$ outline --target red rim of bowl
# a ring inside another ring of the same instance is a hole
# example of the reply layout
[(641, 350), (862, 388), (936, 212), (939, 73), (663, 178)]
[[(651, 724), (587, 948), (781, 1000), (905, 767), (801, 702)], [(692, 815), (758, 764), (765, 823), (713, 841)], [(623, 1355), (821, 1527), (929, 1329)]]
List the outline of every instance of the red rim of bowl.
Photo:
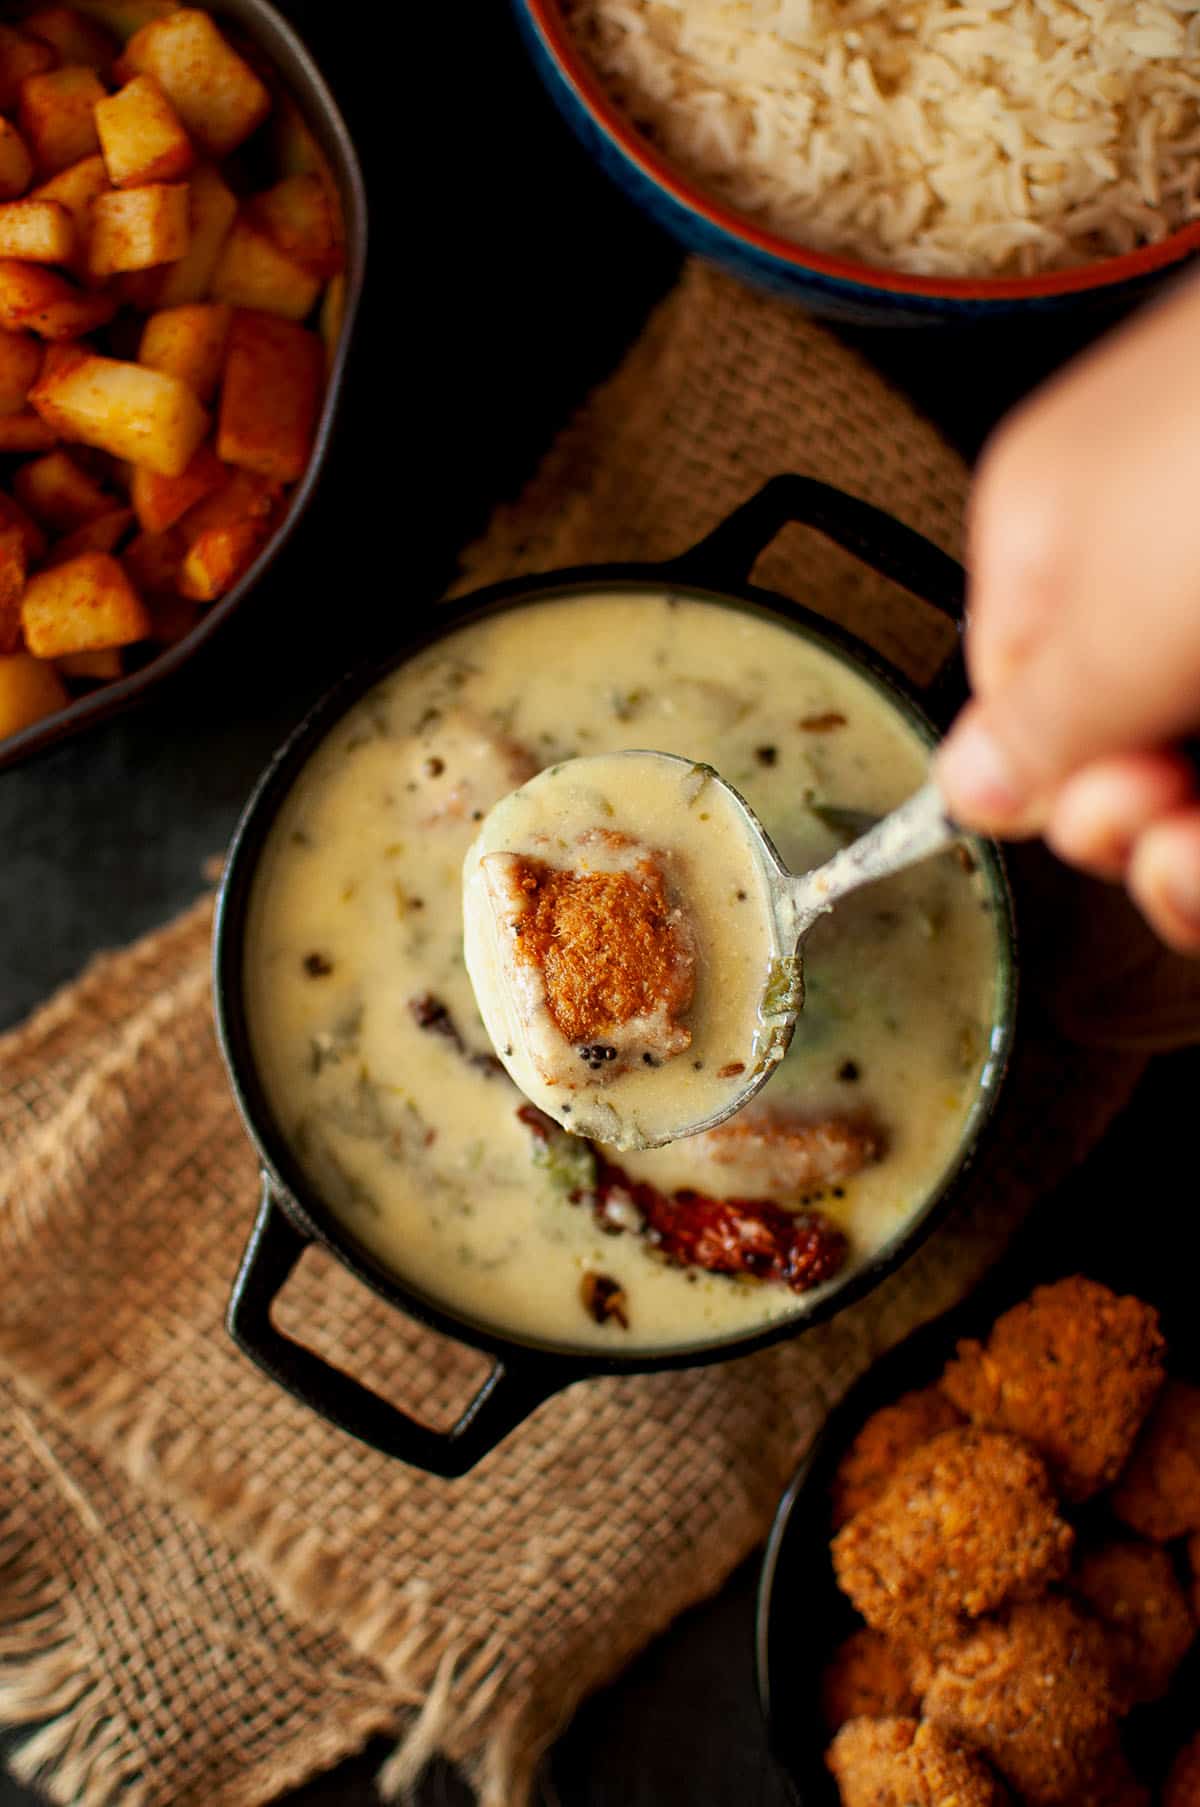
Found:
[(629, 160), (677, 202), (718, 229), (795, 268), (876, 290), (938, 299), (971, 301), (1036, 299), (1110, 287), (1145, 276), (1181, 261), (1189, 252), (1200, 249), (1200, 220), (1181, 228), (1155, 244), (1075, 269), (1029, 277), (941, 278), (901, 272), (810, 249), (762, 229), (691, 185), (678, 169), (665, 161), (610, 100), (574, 44), (556, 0), (523, 0), (526, 10), (558, 70), (588, 114)]

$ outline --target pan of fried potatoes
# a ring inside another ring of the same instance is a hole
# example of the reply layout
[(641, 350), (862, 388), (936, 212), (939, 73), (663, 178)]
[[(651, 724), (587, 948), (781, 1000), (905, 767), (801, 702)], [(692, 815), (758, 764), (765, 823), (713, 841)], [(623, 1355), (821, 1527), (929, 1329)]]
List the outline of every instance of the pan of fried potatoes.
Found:
[(358, 160), (334, 100), (300, 41), (266, 0), (227, 0), (204, 10), (169, 0), (30, 1), (0, 8), (0, 771), (131, 702), (190, 655), (239, 602), (294, 525), (310, 496), (328, 443), (365, 266), (365, 200)]

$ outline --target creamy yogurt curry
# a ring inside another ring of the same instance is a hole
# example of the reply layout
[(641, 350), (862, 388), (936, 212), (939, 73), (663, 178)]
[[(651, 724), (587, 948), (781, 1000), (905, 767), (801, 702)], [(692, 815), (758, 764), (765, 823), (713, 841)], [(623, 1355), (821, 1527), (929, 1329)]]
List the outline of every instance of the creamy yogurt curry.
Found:
[[(547, 767), (635, 747), (662, 749), (721, 772), (753, 805), (792, 871), (810, 869), (920, 785), (929, 755), (918, 732), (885, 696), (820, 646), (759, 616), (672, 594), (579, 594), (516, 608), (459, 630), (411, 660), (352, 707), (310, 758), (275, 820), (252, 889), (244, 980), (252, 1045), (271, 1110), (318, 1194), (387, 1268), (452, 1313), (541, 1342), (630, 1351), (732, 1338), (807, 1309), (826, 1285), (894, 1240), (955, 1160), (994, 1034), (999, 931), (983, 878), (960, 850), (850, 897), (812, 932), (805, 954), (805, 1003), (789, 1053), (758, 1097), (720, 1128), (666, 1147), (630, 1152), (568, 1134), (527, 1100), (507, 1076), (480, 1020), (463, 954), (463, 861), (492, 806)], [(730, 925), (758, 914), (735, 885), (717, 903)], [(695, 997), (721, 979), (695, 960)]]

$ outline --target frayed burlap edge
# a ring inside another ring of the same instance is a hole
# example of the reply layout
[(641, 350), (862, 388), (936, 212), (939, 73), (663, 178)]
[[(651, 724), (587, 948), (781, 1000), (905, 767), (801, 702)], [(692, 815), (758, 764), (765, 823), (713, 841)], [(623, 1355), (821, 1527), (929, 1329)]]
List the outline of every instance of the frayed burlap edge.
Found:
[[(74, 1807), (142, 1807), (149, 1793), (119, 1760), (123, 1733), (97, 1704), (98, 1680), (108, 1656), (80, 1620), (62, 1580), (47, 1573), (38, 1559), (35, 1540), (11, 1514), (0, 1518), (0, 1723), (11, 1729), (34, 1728), (11, 1749), (6, 1764), (16, 1779)], [(251, 1807), (303, 1784), (350, 1756), (372, 1735), (395, 1731), (396, 1711), (368, 1708), (356, 1730), (318, 1731), (248, 1767), (221, 1788), (220, 1807)], [(384, 1798), (400, 1800), (407, 1789), (400, 1788)]]
[[(386, 1802), (408, 1799), (431, 1759), (454, 1745), (460, 1749), (507, 1680), (501, 1633), (469, 1644), (419, 1585), (357, 1587), (352, 1550), (334, 1550), (322, 1529), (298, 1530), (278, 1496), (215, 1456), (205, 1436), (175, 1426), (132, 1376), (98, 1372), (86, 1363), (49, 1369), (39, 1356), (37, 1387), (30, 1387), (20, 1345), (6, 1339), (2, 1353), (16, 1383), (67, 1423), (81, 1427), (95, 1449), (117, 1452), (128, 1479), (185, 1510), (255, 1562), (287, 1612), (300, 1622), (324, 1624), (379, 1670), (387, 1685), (395, 1748), (378, 1775), (379, 1792)], [(8, 1757), (15, 1776), (79, 1807), (138, 1807), (142, 1791), (105, 1754), (116, 1733), (97, 1727), (95, 1678), (106, 1657), (74, 1610), (68, 1590), (38, 1565), (35, 1538), (12, 1518), (0, 1523), (0, 1725), (37, 1727)], [(86, 1067), (54, 1124), (61, 1158), (87, 1136), (98, 1094), (121, 1093), (121, 1075), (169, 1026), (173, 1012), (208, 995), (208, 964), (194, 965), (198, 941), (207, 948), (213, 903), (210, 898), (129, 949), (98, 955), (19, 1029), (0, 1039), (0, 1071), (8, 1048), (40, 1043), (49, 1057), (65, 1031), (78, 1035), (81, 1021), (107, 1032), (113, 997), (126, 1001), (146, 983), (148, 996), (136, 1018), (108, 1039), (103, 1058)], [(505, 1807), (531, 1796), (540, 1759), (559, 1728), (532, 1739), (520, 1736), (520, 1700), (492, 1727), (474, 1776), (481, 1807)], [(344, 1739), (327, 1751), (308, 1750), (288, 1767), (269, 1765), (269, 1791), (253, 1770), (221, 1793), (221, 1807), (249, 1807), (350, 1754)], [(154, 978), (176, 960), (193, 964), (176, 992), (153, 996)], [(59, 1469), (54, 1478), (81, 1516), (89, 1514), (86, 1500)], [(37, 1226), (23, 1215), (18, 1187), (9, 1220), (21, 1234), (34, 1235)], [(376, 1716), (361, 1736), (383, 1729)]]
[[(92, 1446), (119, 1451), (122, 1469), (137, 1485), (182, 1508), (255, 1562), (284, 1609), (298, 1621), (326, 1626), (381, 1672), (393, 1704), (393, 1752), (378, 1772), (377, 1789), (383, 1802), (408, 1802), (431, 1760), (443, 1755), (458, 1761), (482, 1807), (514, 1807), (533, 1798), (541, 1762), (579, 1703), (568, 1701), (557, 1721), (531, 1734), (519, 1696), (489, 1726), (481, 1744), (473, 1732), (511, 1678), (502, 1630), (473, 1643), (457, 1634), (452, 1618), (434, 1609), (426, 1589), (414, 1583), (399, 1591), (379, 1582), (363, 1593), (356, 1582), (353, 1550), (333, 1548), (322, 1528), (297, 1530), (285, 1501), (214, 1456), (206, 1437), (170, 1425), (131, 1376), (98, 1379), (85, 1369), (48, 1371), (43, 1366), (36, 1398), (68, 1422), (84, 1429)], [(9, 1759), (15, 1775), (78, 1807), (138, 1807), (127, 1778), (116, 1777), (114, 1794), (90, 1710), (91, 1679), (105, 1657), (71, 1611), (70, 1595), (38, 1570), (32, 1542), (0, 1529), (0, 1724), (46, 1721)], [(662, 1623), (717, 1593), (760, 1534), (760, 1526), (682, 1598), (663, 1602)], [(287, 1778), (271, 1765), (271, 1794), (295, 1785), (350, 1752), (341, 1743), (326, 1756), (308, 1751)], [(251, 1807), (267, 1797), (250, 1773), (235, 1790), (222, 1790), (220, 1807)], [(21, 1351), (9, 1344), (2, 1354), (19, 1374)], [(12, 1578), (10, 1584), (3, 1560), (10, 1546)], [(362, 1735), (386, 1728), (371, 1723)]]
[(107, 1739), (87, 1710), (103, 1654), (73, 1617), (64, 1583), (44, 1570), (37, 1559), (34, 1536), (21, 1526), (14, 1511), (0, 1518), (0, 1722), (11, 1727), (37, 1726), (8, 1759), (14, 1774), (32, 1787), (49, 1775), (81, 1807), (108, 1807), (113, 1779), (106, 1758)]
[[(14, 1508), (0, 1512), (0, 1722), (11, 1731), (32, 1728), (9, 1752), (8, 1765), (17, 1779), (72, 1807), (136, 1807), (160, 1797), (139, 1772), (137, 1753), (131, 1753), (111, 1683), (116, 1653), (98, 1639), (64, 1569), (56, 1573), (39, 1554), (39, 1529)], [(178, 1807), (252, 1807), (283, 1791), (296, 1788), (355, 1752), (373, 1735), (395, 1733), (398, 1717), (392, 1693), (381, 1677), (369, 1686), (325, 1668), (321, 1672), (322, 1693), (336, 1690), (337, 1714), (327, 1723), (306, 1723), (303, 1739), (272, 1743), (262, 1757), (240, 1751), (237, 1776), (226, 1777), (219, 1790), (188, 1788)], [(47, 1496), (45, 1509), (62, 1521), (76, 1520), (92, 1566), (102, 1554), (122, 1562), (122, 1555), (89, 1500), (34, 1419), (35, 1408), (7, 1396), (10, 1461), (14, 1444), (23, 1446), (21, 1467), (37, 1471)], [(286, 1650), (270, 1672), (281, 1680), (294, 1668), (303, 1667), (304, 1657)], [(177, 1575), (171, 1571), (170, 1602), (159, 1602), (172, 1610)]]

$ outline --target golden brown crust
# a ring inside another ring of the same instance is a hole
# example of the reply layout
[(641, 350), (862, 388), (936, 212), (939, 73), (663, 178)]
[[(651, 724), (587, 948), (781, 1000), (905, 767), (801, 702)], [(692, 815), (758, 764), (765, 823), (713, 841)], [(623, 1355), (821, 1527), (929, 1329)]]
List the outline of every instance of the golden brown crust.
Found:
[(1195, 1628), (1189, 1606), (1168, 1554), (1147, 1542), (1115, 1541), (1086, 1552), (1077, 1564), (1070, 1584), (1107, 1628), (1123, 1697), (1129, 1705), (1161, 1699), (1194, 1639)]
[(1162, 1796), (1162, 1807), (1200, 1807), (1200, 1733), (1179, 1753), (1173, 1765)]
[(958, 1410), (937, 1387), (910, 1392), (872, 1415), (859, 1431), (839, 1465), (833, 1483), (833, 1526), (838, 1530), (858, 1512), (878, 1498), (902, 1461), (934, 1436), (963, 1422)]
[(575, 1045), (590, 1043), (632, 1020), (663, 1012), (671, 1022), (690, 1006), (695, 985), (695, 955), (677, 907), (670, 900), (662, 870), (648, 858), (631, 870), (564, 870), (533, 859), (520, 860), (517, 882), (527, 900), (515, 942), (516, 959), (541, 971), (548, 1010), (563, 1038)]
[(1010, 1601), (1032, 1599), (1067, 1571), (1074, 1533), (1059, 1517), (1042, 1460), (1029, 1447), (1005, 1434), (962, 1426), (942, 1432), (907, 1457), (877, 1500), (860, 1511), (835, 1537), (832, 1548), (837, 1581), (869, 1625), (891, 1637), (936, 1647), (960, 1634), (974, 1619)]
[(1130, 1528), (1155, 1541), (1165, 1542), (1200, 1530), (1200, 1387), (1171, 1379), (1164, 1388), (1129, 1463), (1113, 1491), (1111, 1501), (1114, 1512)]
[(878, 1719), (914, 1714), (918, 1705), (908, 1660), (902, 1650), (868, 1627), (852, 1633), (839, 1647), (825, 1672), (822, 1683), (822, 1703), (825, 1720), (831, 1731), (856, 1718)]
[(1027, 1802), (1046, 1807), (1074, 1799), (1074, 1791), (1092, 1774), (1102, 1753), (1111, 1746), (1119, 1703), (1112, 1679), (1106, 1636), (1102, 1627), (1064, 1599), (1051, 1599), (1012, 1608), (1003, 1618), (980, 1625), (960, 1646), (946, 1653), (931, 1680), (922, 1706), (927, 1720), (982, 1754)]
[(940, 1383), (950, 1399), (972, 1422), (1009, 1430), (1030, 1442), (1045, 1458), (1058, 1492), (1069, 1501), (1083, 1501), (1110, 1484), (1120, 1471), (1163, 1380), (1165, 1347), (1155, 1310), (1132, 1297), (1120, 1297), (1094, 1281), (1078, 1276), (1042, 1288), (997, 1320), (986, 1344), (962, 1342)]
[(957, 1746), (935, 1728), (910, 1718), (860, 1719), (846, 1723), (833, 1742), (826, 1760), (837, 1781), (843, 1807), (1002, 1807), (1009, 1797), (980, 1758)]

